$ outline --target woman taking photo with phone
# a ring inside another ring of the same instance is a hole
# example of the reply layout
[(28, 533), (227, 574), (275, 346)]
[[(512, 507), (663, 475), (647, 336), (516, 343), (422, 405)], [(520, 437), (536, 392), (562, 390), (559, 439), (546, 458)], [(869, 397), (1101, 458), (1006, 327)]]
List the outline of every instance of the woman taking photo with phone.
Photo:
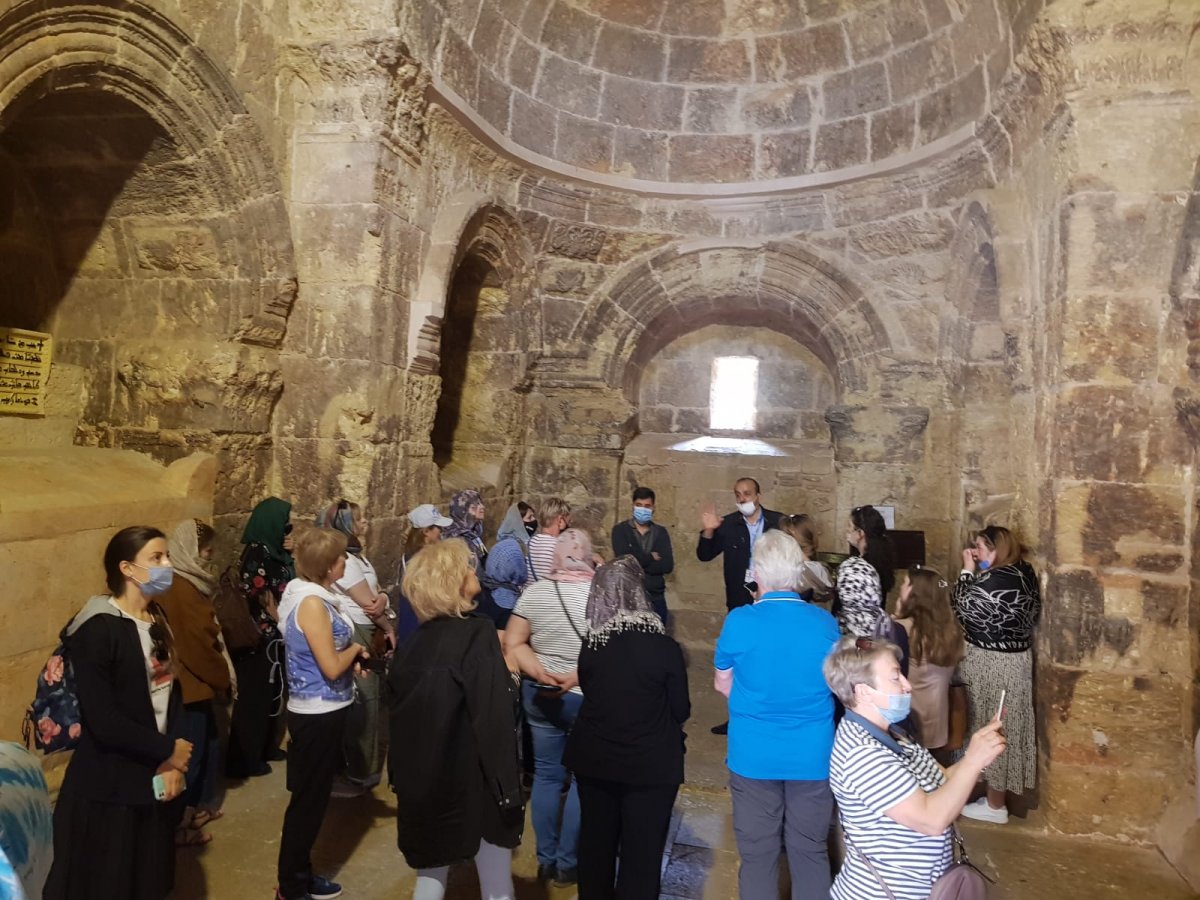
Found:
[(286, 784), (291, 796), (284, 818), (278, 862), (278, 900), (304, 900), (340, 896), (341, 886), (312, 872), (311, 851), (327, 808), (334, 779), (343, 754), (342, 744), (349, 707), (353, 703), (356, 660), (368, 653), (352, 640), (353, 624), (342, 611), (332, 586), (345, 573), (347, 538), (338, 530), (309, 528), (299, 535), (294, 546), (298, 576), (287, 585), (279, 606), (279, 621), (288, 656), (288, 706), (287, 726), (290, 737)]
[(963, 568), (953, 594), (954, 609), (963, 628), (967, 646), (959, 671), (968, 688), (968, 730), (973, 731), (989, 721), (999, 707), (1001, 693), (1005, 694), (1004, 726), (1009, 749), (982, 773), (987, 781), (987, 795), (963, 810), (965, 817), (1002, 825), (1008, 822), (1007, 793), (1019, 795), (1036, 786), (1037, 762), (1033, 700), (1033, 633), (1040, 614), (1041, 600), (1036, 572), (1024, 559), (1021, 544), (1007, 528), (992, 525), (975, 534), (973, 546), (963, 551)]
[(136, 526), (117, 532), (105, 548), (104, 565), (108, 594), (92, 597), (65, 629), (64, 644), (74, 671), (82, 722), (80, 738), (66, 772), (54, 812), (54, 860), (44, 891), (45, 900), (159, 900), (174, 888), (175, 863), (174, 830), (183, 811), (179, 800), (193, 745), (176, 736), (181, 704), (174, 674), (171, 633), (155, 599), (171, 586), (173, 575), (164, 534), (155, 528)]

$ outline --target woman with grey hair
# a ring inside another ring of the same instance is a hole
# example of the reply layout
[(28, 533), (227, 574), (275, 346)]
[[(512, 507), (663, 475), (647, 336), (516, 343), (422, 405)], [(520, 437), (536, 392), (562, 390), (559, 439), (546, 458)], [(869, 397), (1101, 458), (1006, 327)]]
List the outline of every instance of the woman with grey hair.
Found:
[(627, 900), (658, 898), (661, 862), (675, 797), (684, 775), (684, 722), (691, 716), (686, 671), (681, 647), (667, 635), (644, 590), (644, 572), (635, 557), (626, 555), (597, 570), (587, 602), (587, 635), (579, 656), (578, 675), (585, 697), (568, 741), (563, 761), (576, 776), (581, 809), (581, 825), (578, 856), (579, 893), (581, 900), (618, 897)]
[(734, 831), (740, 859), (739, 892), (742, 900), (758, 900), (777, 895), (780, 849), (787, 849), (793, 900), (829, 898), (830, 877), (827, 841), (834, 806), (829, 784), (829, 757), (833, 739), (833, 700), (822, 673), (822, 664), (838, 637), (837, 622), (829, 612), (805, 602), (797, 591), (804, 558), (798, 543), (785, 532), (774, 530), (764, 534), (756, 542), (751, 566), (757, 586), (756, 603), (730, 610), (717, 643), (715, 658), (715, 688), (729, 698), (728, 752)]
[(912, 689), (900, 669), (900, 648), (886, 640), (849, 636), (842, 638), (823, 664), (828, 686), (847, 709), (836, 733), (830, 765), (830, 784), (838, 805), (847, 847), (846, 859), (829, 895), (834, 900), (873, 900), (888, 892), (898, 900), (925, 900), (935, 883), (953, 861), (952, 826), (966, 803), (981, 773), (1006, 747), (999, 716), (974, 734), (963, 760), (944, 771), (927, 750), (893, 726), (908, 716)]

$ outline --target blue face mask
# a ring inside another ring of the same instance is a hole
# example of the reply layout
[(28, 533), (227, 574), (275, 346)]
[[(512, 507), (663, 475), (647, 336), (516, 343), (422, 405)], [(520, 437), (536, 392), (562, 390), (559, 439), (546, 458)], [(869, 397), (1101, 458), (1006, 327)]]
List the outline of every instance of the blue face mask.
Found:
[(653, 509), (644, 507), (633, 507), (633, 516), (636, 522), (640, 524), (647, 524), (651, 522), (653, 517)]
[(174, 572), (173, 567), (167, 566), (146, 567), (135, 563), (130, 564), (149, 572), (149, 578), (145, 583), (137, 582), (144, 596), (150, 597), (160, 595), (166, 592), (172, 585)]
[(885, 720), (891, 724), (896, 724), (907, 718), (911, 710), (911, 694), (907, 693), (895, 694), (884, 694), (876, 689), (872, 688), (876, 693), (887, 697), (888, 703), (887, 707), (875, 706)]
[(987, 560), (981, 559), (978, 562), (978, 566), (981, 571), (985, 571), (989, 569), (991, 564)]

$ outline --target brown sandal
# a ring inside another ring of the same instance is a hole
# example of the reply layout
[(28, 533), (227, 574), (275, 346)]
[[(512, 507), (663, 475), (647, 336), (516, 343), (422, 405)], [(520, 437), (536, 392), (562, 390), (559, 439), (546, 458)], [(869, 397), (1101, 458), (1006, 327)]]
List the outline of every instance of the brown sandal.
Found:
[(224, 813), (222, 809), (213, 810), (201, 808), (196, 811), (193, 815), (189, 827), (197, 829), (202, 828), (210, 823), (223, 817)]

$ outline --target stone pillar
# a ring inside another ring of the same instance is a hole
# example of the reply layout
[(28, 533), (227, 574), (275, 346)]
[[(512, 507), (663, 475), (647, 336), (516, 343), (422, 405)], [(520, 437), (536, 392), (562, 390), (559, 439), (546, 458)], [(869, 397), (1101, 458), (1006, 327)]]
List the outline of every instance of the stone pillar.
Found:
[[(1048, 539), (1038, 681), (1045, 806), (1050, 825), (1063, 831), (1153, 841), (1185, 797), (1191, 807), (1192, 741), (1196, 726), (1196, 629), (1194, 452), (1176, 418), (1174, 388), (1186, 380), (1184, 318), (1170, 300), (1172, 272), (1177, 271), (1200, 131), (1200, 106), (1177, 82), (1179, 69), (1159, 63), (1183, 52), (1192, 23), (1165, 1), (1130, 5), (1106, 4), (1109, 15), (1080, 3), (1058, 9), (1081, 88), (1073, 97), (1072, 187), (1061, 209), (1063, 278), (1048, 318), (1044, 427), (1052, 447), (1043, 503), (1054, 534)], [(1163, 98), (1160, 104), (1146, 105), (1148, 94)], [(1171, 827), (1173, 841), (1187, 827)]]

